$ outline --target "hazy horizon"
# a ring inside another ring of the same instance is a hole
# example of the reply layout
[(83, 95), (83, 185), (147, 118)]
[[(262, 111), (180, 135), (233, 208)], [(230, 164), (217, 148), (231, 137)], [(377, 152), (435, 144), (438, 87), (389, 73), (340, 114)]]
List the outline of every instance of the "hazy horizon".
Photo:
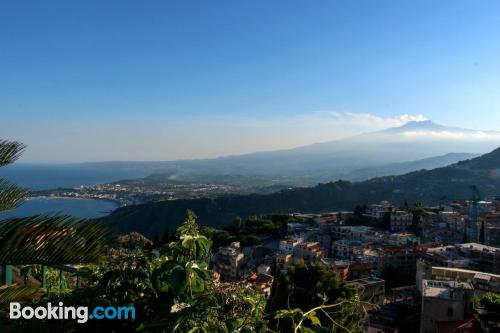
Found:
[[(437, 124), (430, 119), (418, 117), (401, 123), (396, 122), (395, 126), (384, 127), (369, 131), (356, 132), (330, 140), (310, 142), (290, 147), (278, 147), (269, 149), (253, 150), (238, 153), (199, 157), (171, 159), (142, 160), (136, 159), (111, 159), (93, 160), (71, 161), (30, 161), (23, 158), (17, 164), (60, 165), (103, 163), (119, 163), (123, 162), (138, 163), (144, 162), (148, 163), (160, 162), (198, 160), (206, 160), (271, 152), (283, 151), (322, 144), (326, 144), (344, 140), (354, 139), (359, 136), (382, 133), (386, 130), (402, 128), (409, 123), (420, 123), (429, 122), (439, 126), (443, 124)], [(405, 131), (393, 137), (396, 140), (434, 140), (436, 139), (450, 142), (455, 141), (466, 143), (474, 142), (484, 142), (485, 146), (482, 150), (460, 149), (451, 150), (447, 153), (439, 154), (429, 154), (427, 158), (456, 153), (477, 153), (482, 154), (492, 151), (491, 143), (497, 143), (500, 148), (500, 131), (490, 130), (481, 130), (449, 127), (450, 129), (463, 130), (469, 130), (473, 133), (467, 133), (443, 131)], [(387, 134), (382, 137), (380, 137), (381, 141), (390, 142), (391, 138), (394, 134)], [(415, 158), (414, 160), (410, 159), (407, 161), (417, 161), (423, 158)], [(498, 146), (494, 145), (493, 149)]]

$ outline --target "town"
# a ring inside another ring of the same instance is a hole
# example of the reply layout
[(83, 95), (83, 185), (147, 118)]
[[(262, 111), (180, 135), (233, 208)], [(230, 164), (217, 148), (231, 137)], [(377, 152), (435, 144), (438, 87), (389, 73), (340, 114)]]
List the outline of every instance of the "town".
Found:
[[(399, 332), (394, 323), (420, 326), (420, 332), (475, 332), (478, 326), (486, 330), (489, 322), (487, 311), (478, 312), (473, 302), (490, 292), (500, 293), (500, 199), (485, 201), (473, 199), (434, 207), (395, 207), (387, 201), (365, 207), (357, 207), (354, 212), (337, 212), (318, 214), (295, 213), (288, 216), (287, 223), (280, 223), (273, 237), (255, 234), (262, 241), (257, 244), (244, 246), (242, 242), (234, 241), (228, 245), (220, 246), (211, 259), (211, 264), (221, 284), (236, 283), (255, 286), (267, 297), (271, 296), (274, 280), (279, 275), (286, 275), (289, 268), (294, 266), (314, 263), (323, 265), (340, 274), (347, 283), (358, 291), (362, 300), (372, 305), (367, 312), (364, 324), (367, 332)], [(248, 228), (258, 232), (258, 221), (250, 219), (246, 221)], [(241, 221), (236, 221), (237, 226), (228, 229), (233, 232), (235, 228), (242, 228)]]
[(206, 183), (174, 183), (158, 185), (146, 185), (141, 182), (141, 179), (118, 182), (90, 185), (81, 185), (75, 188), (43, 190), (31, 192), (33, 197), (51, 197), (84, 198), (100, 200), (107, 200), (115, 202), (120, 206), (136, 205), (147, 202), (206, 197), (220, 196), (225, 194), (246, 193), (248, 189), (232, 185)]

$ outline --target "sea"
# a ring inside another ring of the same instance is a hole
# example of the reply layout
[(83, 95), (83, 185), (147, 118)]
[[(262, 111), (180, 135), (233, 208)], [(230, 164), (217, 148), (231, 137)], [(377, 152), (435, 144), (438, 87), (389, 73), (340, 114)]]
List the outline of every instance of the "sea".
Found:
[[(71, 188), (83, 185), (90, 185), (143, 177), (151, 173), (147, 169), (135, 168), (98, 167), (90, 165), (76, 164), (57, 165), (43, 164), (29, 164), (15, 163), (15, 164), (0, 168), (0, 179), (6, 179), (32, 191), (60, 188)], [(103, 216), (108, 214), (118, 207), (117, 203), (111, 201), (82, 198), (67, 198), (36, 197), (25, 200), (16, 210), (5, 212), (0, 212), (0, 220), (11, 217), (21, 217), (39, 214), (54, 214), (58, 213), (71, 215), (81, 218), (94, 218)]]
[(41, 214), (46, 214), (50, 215), (57, 214), (65, 214), (74, 216), (80, 218), (96, 218), (104, 216), (110, 213), (120, 206), (116, 203), (111, 201), (82, 198), (63, 198), (42, 197), (38, 198), (29, 198), (22, 203), (17, 209), (10, 211), (0, 213), (0, 220), (13, 217), (23, 217)]

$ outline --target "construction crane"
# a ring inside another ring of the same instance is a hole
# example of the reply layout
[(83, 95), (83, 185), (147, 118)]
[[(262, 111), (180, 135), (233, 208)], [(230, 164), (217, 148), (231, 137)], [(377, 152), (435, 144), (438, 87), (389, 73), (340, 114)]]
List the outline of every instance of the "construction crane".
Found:
[(469, 204), (469, 211), (470, 219), (468, 228), (467, 233), (467, 237), (469, 242), (478, 242), (478, 203), (481, 199), (480, 193), (476, 185), (472, 185), (471, 188), (472, 195)]

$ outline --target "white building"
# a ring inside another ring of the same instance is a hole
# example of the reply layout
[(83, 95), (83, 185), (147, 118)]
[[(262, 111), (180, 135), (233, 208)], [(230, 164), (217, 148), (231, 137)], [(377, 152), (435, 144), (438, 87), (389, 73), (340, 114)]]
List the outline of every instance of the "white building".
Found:
[(304, 241), (300, 238), (288, 238), (280, 241), (279, 246), (279, 251), (286, 254), (293, 254), (296, 247), (297, 246)]
[(391, 213), (390, 220), (390, 230), (396, 232), (405, 231), (411, 226), (413, 218), (412, 214), (405, 211), (401, 211), (399, 210)]

